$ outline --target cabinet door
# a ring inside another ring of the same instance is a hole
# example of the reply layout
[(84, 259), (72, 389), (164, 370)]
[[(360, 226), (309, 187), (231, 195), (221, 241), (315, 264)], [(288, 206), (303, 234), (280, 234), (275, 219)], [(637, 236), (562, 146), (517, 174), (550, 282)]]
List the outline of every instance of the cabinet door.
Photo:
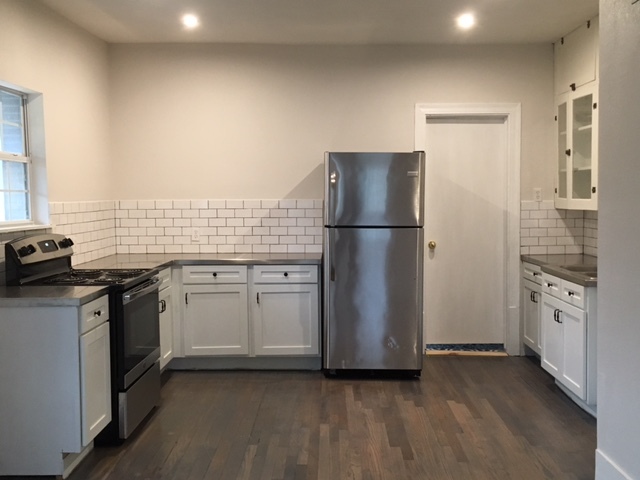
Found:
[(557, 182), (555, 204), (557, 208), (588, 210), (597, 210), (598, 142), (597, 83), (592, 83), (573, 92), (560, 96), (557, 102)]
[(557, 321), (557, 311), (562, 307), (563, 302), (545, 293), (542, 294), (541, 317), (541, 331), (542, 335), (541, 350), (541, 366), (556, 378), (560, 378), (563, 370), (563, 350), (564, 344), (562, 324)]
[(532, 282), (525, 280), (523, 283), (523, 297), (522, 302), (523, 308), (524, 332), (523, 339), (525, 344), (539, 354), (541, 353), (540, 336), (540, 308), (541, 292), (540, 286)]
[(568, 192), (568, 164), (570, 148), (568, 128), (569, 121), (568, 116), (569, 104), (569, 100), (568, 96), (562, 96), (558, 101), (556, 117), (557, 127), (557, 183), (555, 201), (557, 208), (566, 208), (569, 197)]
[(571, 168), (571, 199), (583, 201), (575, 205), (577, 209), (581, 205), (586, 206), (588, 202), (596, 192), (592, 190), (594, 186), (592, 175), (594, 171), (594, 165), (597, 149), (595, 143), (597, 135), (594, 123), (597, 117), (595, 108), (596, 102), (596, 90), (595, 86), (582, 89), (571, 101), (571, 112), (572, 116), (571, 123)]
[(318, 284), (266, 285), (254, 285), (254, 294), (252, 304), (254, 351), (255, 355), (319, 355), (319, 323)]
[(109, 323), (106, 322), (94, 329), (80, 336), (80, 356), (82, 431), (82, 446), (88, 445), (95, 437), (111, 420), (111, 388)]
[(586, 398), (586, 313), (582, 310), (563, 302), (559, 319), (564, 331), (563, 340), (564, 366), (560, 380), (565, 386), (583, 400)]
[(184, 287), (185, 295), (184, 326), (184, 343), (186, 356), (237, 355), (247, 355), (249, 351), (247, 294), (247, 285), (237, 284), (223, 284), (221, 285), (189, 285)]
[(171, 286), (162, 290), (159, 294), (159, 316), (160, 338), (160, 347), (161, 351), (160, 362), (160, 368), (163, 369), (173, 357), (173, 323)]
[(564, 37), (554, 45), (555, 91), (558, 94), (570, 91), (572, 84), (576, 88), (596, 80), (598, 59), (598, 18), (584, 24)]

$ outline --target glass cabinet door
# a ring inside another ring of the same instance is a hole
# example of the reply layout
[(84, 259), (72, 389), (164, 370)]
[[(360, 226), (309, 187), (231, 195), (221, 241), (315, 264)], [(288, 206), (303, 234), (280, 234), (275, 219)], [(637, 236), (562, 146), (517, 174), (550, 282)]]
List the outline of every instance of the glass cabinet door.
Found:
[(579, 199), (591, 199), (592, 175), (592, 146), (593, 106), (594, 100), (592, 92), (572, 100), (573, 123), (572, 134), (573, 151), (571, 152), (572, 160), (572, 198)]
[(558, 123), (558, 164), (558, 184), (557, 197), (561, 199), (568, 199), (567, 186), (567, 169), (568, 163), (567, 159), (568, 151), (567, 122), (567, 103), (565, 102), (558, 105), (557, 125)]

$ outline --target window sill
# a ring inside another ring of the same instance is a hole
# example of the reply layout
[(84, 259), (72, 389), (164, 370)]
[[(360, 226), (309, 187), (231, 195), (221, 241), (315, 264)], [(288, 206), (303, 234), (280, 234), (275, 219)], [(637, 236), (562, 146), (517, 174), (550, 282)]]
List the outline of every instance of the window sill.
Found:
[(0, 226), (0, 234), (18, 232), (23, 232), (37, 230), (43, 230), (52, 228), (52, 224), (24, 224), (22, 225)]

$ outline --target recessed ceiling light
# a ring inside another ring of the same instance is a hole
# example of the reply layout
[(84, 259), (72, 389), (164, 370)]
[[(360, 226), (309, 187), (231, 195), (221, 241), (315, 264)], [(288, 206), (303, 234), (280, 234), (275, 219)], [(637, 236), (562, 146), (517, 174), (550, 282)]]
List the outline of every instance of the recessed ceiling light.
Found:
[(199, 26), (200, 22), (199, 23), (199, 19), (196, 15), (192, 14), (186, 14), (182, 16), (182, 24), (188, 29), (193, 29)]
[(475, 25), (475, 18), (473, 14), (469, 13), (465, 13), (465, 14), (460, 15), (456, 20), (458, 27), (465, 30), (469, 29)]

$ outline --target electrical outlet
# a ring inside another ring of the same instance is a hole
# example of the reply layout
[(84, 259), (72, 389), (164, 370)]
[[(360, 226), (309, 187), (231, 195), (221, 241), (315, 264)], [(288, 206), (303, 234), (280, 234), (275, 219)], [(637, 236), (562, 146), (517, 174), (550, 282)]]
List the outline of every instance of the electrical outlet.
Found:
[(199, 228), (193, 228), (191, 234), (191, 241), (196, 243), (200, 242), (200, 232)]
[(542, 200), (542, 189), (540, 188), (534, 188), (533, 190), (534, 196), (534, 200), (538, 202), (541, 202)]

